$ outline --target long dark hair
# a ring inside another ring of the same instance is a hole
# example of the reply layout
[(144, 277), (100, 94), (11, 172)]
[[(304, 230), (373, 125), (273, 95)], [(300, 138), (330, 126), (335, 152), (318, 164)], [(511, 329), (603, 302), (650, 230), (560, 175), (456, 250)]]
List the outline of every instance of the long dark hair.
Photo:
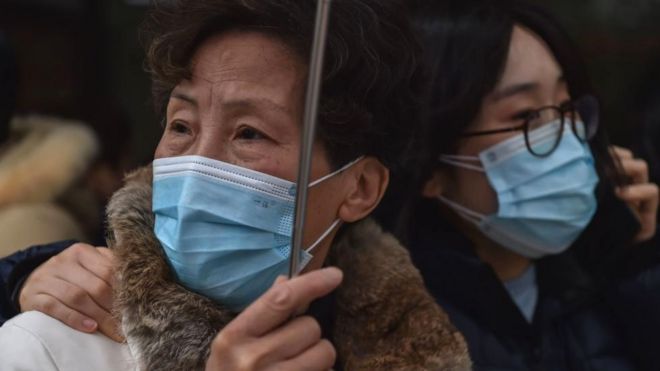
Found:
[[(538, 35), (548, 46), (561, 67), (571, 96), (576, 98), (586, 94), (595, 95), (583, 61), (577, 47), (552, 14), (539, 6), (516, 0), (476, 1), (442, 3), (433, 2), (419, 7), (415, 20), (425, 47), (432, 77), (432, 85), (428, 120), (430, 133), (428, 145), (432, 148), (429, 159), (431, 168), (439, 166), (435, 160), (440, 153), (451, 153), (463, 132), (477, 117), (483, 100), (495, 87), (502, 75), (507, 58), (514, 25), (521, 25)], [(618, 183), (620, 179), (617, 167), (608, 151), (608, 140), (602, 126), (591, 144), (601, 178)]]
[[(562, 69), (571, 97), (576, 98), (586, 94), (595, 95), (584, 63), (580, 56), (574, 43), (552, 14), (541, 7), (516, 0), (485, 0), (435, 1), (421, 0), (414, 5), (413, 20), (424, 48), (428, 77), (431, 83), (426, 114), (427, 130), (424, 157), (418, 165), (422, 170), (415, 182), (416, 198), (423, 185), (442, 164), (437, 162), (438, 155), (453, 153), (461, 136), (474, 121), (479, 113), (484, 99), (492, 91), (501, 78), (506, 64), (514, 25), (520, 25), (530, 30), (546, 42)], [(619, 168), (609, 153), (606, 134), (602, 126), (590, 144), (602, 182), (598, 192), (623, 182)], [(385, 225), (395, 230), (400, 237), (407, 235), (405, 231), (413, 218), (409, 208), (399, 212), (389, 213), (381, 217)]]

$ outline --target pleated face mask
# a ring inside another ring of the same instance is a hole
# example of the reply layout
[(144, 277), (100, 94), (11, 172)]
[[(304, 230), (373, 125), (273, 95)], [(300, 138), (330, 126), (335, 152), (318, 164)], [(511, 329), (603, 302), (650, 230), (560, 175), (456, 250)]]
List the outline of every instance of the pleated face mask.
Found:
[[(481, 152), (478, 157), (446, 155), (440, 157), (440, 161), (451, 165), (485, 173), (491, 186), (497, 195), (498, 211), (491, 215), (484, 215), (443, 197), (439, 199), (452, 208), (465, 219), (475, 224), (481, 232), (500, 245), (528, 258), (537, 258), (563, 252), (575, 241), (590, 222), (597, 208), (597, 202), (594, 190), (599, 180), (589, 146), (574, 135), (570, 127), (566, 127), (557, 148), (546, 157), (539, 158), (528, 151), (523, 134), (508, 139)], [(530, 132), (529, 139), (535, 146), (552, 145), (555, 141), (550, 133), (556, 131), (560, 121), (556, 121)], [(584, 131), (582, 122), (576, 122), (578, 128)]]
[[(235, 311), (242, 310), (268, 289), (278, 276), (288, 272), (295, 207), (296, 188), (294, 183), (262, 173), (200, 156), (182, 156), (158, 159), (153, 162), (153, 211), (155, 215), (155, 225), (154, 230), (177, 277), (184, 286), (214, 300)], [(339, 224), (338, 218), (311, 246), (301, 252), (300, 260), (300, 271), (310, 262), (314, 248), (328, 236)], [(358, 159), (340, 169), (309, 184), (310, 188), (341, 172), (356, 163)]]

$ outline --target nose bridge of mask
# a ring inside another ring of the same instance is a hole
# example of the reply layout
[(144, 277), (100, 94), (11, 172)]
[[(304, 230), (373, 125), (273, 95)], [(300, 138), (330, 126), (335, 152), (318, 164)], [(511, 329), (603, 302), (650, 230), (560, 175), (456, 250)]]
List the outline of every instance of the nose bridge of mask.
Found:
[[(154, 194), (158, 193), (160, 197), (154, 199), (153, 209), (174, 218), (180, 213), (192, 212), (203, 213), (203, 218), (206, 222), (225, 223), (237, 223), (272, 232), (285, 237), (291, 237), (295, 196), (293, 183), (271, 176), (218, 161), (198, 156), (182, 156), (155, 160), (153, 165), (154, 179)], [(222, 220), (208, 209), (208, 205), (220, 205), (226, 210), (232, 210), (232, 213), (223, 213)], [(179, 197), (185, 197), (189, 199), (179, 201)], [(246, 188), (253, 192), (245, 192)], [(260, 218), (254, 218), (255, 213)]]
[[(514, 186), (526, 183), (538, 176), (547, 173), (552, 170), (560, 168), (578, 159), (586, 159), (589, 164), (594, 163), (587, 143), (581, 142), (567, 126), (563, 132), (562, 137), (557, 148), (546, 157), (539, 158), (528, 151), (523, 137), (514, 137), (480, 153), (480, 159), (486, 171), (489, 182), (496, 192), (505, 191)], [(557, 129), (547, 128), (549, 124), (530, 133), (530, 143), (535, 145), (541, 142), (553, 144), (551, 130)], [(517, 157), (517, 161), (507, 161), (513, 157)]]
[(157, 159), (153, 163), (153, 167), (154, 179), (164, 178), (168, 176), (188, 174), (195, 174), (204, 175), (230, 184), (234, 186), (249, 188), (256, 191), (281, 198), (284, 200), (294, 200), (295, 196), (293, 187), (294, 183), (277, 177), (228, 163), (200, 156), (192, 156), (181, 156)]

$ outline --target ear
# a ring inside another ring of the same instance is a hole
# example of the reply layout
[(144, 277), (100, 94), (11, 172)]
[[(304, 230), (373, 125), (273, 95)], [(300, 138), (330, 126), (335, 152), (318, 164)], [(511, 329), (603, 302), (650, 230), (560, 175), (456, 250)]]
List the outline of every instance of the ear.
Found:
[(423, 187), (422, 192), (422, 196), (428, 198), (435, 198), (443, 194), (444, 191), (445, 177), (440, 171), (434, 171), (432, 176), (426, 182)]
[(344, 200), (340, 206), (338, 215), (340, 219), (346, 222), (354, 222), (363, 218), (370, 214), (376, 207), (383, 197), (389, 182), (389, 171), (379, 160), (374, 157), (367, 157), (354, 165), (350, 170), (349, 177), (346, 181), (351, 182)]

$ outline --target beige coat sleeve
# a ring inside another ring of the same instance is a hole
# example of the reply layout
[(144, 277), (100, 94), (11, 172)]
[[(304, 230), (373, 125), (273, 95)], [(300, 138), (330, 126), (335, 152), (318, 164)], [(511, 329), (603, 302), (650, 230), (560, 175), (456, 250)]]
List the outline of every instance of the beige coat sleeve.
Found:
[(54, 242), (68, 239), (85, 240), (84, 232), (74, 218), (62, 208), (54, 204), (42, 203), (35, 204), (25, 204), (8, 206), (0, 210), (0, 258), (30, 246)]
[(136, 370), (136, 364), (126, 344), (114, 342), (100, 333), (89, 334), (76, 331), (59, 321), (39, 312), (32, 311), (23, 313), (6, 322), (0, 329), (0, 369), (4, 371), (127, 371)]

